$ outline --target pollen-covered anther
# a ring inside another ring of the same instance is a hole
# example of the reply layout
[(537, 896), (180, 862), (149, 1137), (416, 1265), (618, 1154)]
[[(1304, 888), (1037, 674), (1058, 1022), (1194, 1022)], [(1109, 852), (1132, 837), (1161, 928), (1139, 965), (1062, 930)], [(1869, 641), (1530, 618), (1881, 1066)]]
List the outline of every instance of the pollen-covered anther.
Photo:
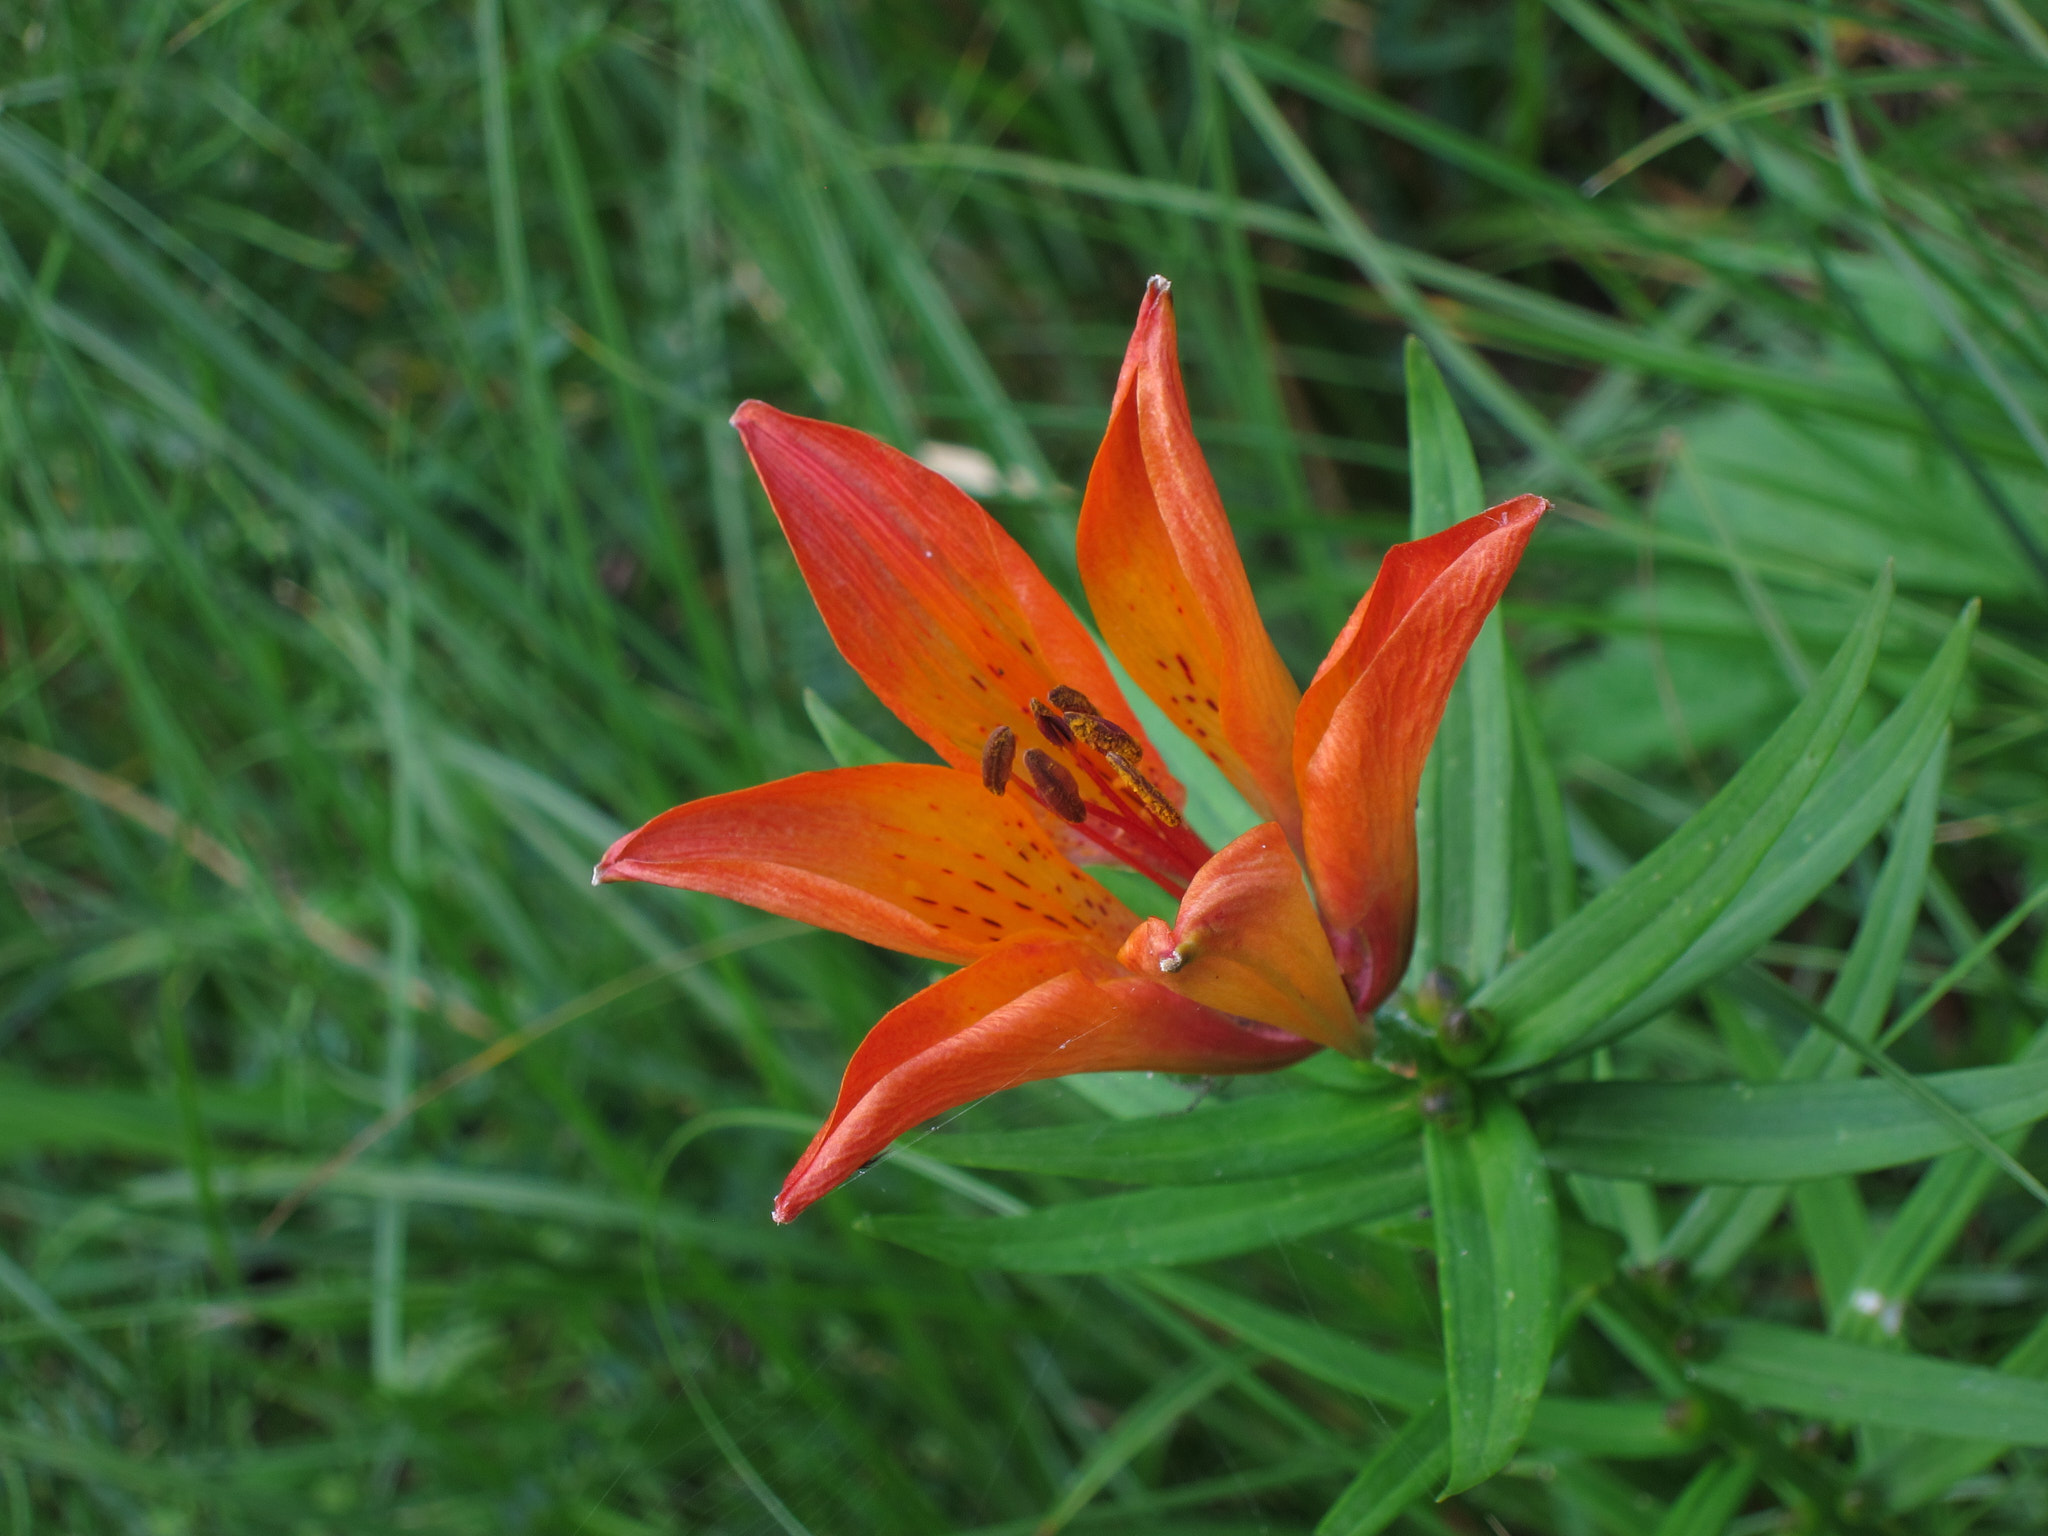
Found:
[(1169, 974), (1177, 972), (1184, 966), (1188, 958), (1181, 949), (1176, 948), (1160, 956), (1157, 962), (1157, 967), (1160, 972)]
[(1181, 814), (1150, 781), (1145, 778), (1125, 756), (1116, 752), (1109, 752), (1104, 754), (1124, 788), (1136, 798), (1150, 815), (1169, 828), (1177, 828), (1183, 823)]
[(1061, 714), (1049, 708), (1038, 698), (1034, 697), (1029, 700), (1029, 710), (1040, 732), (1051, 745), (1062, 748), (1072, 747), (1076, 739), (1075, 733)]
[(1080, 740), (1103, 755), (1117, 754), (1134, 763), (1142, 759), (1144, 747), (1120, 727), (1105, 718), (1087, 712), (1071, 711), (1065, 715), (1066, 722)]
[(1012, 771), (1017, 748), (1015, 733), (1007, 726), (998, 726), (988, 735), (981, 757), (981, 770), (983, 786), (992, 794), (1000, 796), (1005, 793)]
[(1023, 753), (1023, 766), (1044, 804), (1069, 823), (1082, 823), (1086, 817), (1086, 807), (1075, 779), (1071, 772), (1044, 752), (1033, 747)]
[(1067, 714), (1080, 713), (1093, 716), (1100, 714), (1094, 704), (1080, 691), (1066, 685), (1056, 685), (1049, 692), (1048, 697), (1055, 708)]

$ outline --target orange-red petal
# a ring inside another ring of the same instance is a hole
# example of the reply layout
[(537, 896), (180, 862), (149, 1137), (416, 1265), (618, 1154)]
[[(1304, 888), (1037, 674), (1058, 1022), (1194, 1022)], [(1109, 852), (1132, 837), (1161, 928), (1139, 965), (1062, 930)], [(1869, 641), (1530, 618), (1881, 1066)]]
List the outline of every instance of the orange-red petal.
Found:
[(597, 867), (598, 881), (645, 881), (716, 894), (916, 956), (957, 963), (973, 960), (1022, 932), (1046, 932), (1073, 939), (1109, 956), (1136, 920), (1129, 910), (1059, 853), (1020, 796), (991, 797), (975, 775), (933, 765), (891, 764), (810, 773), (678, 806), (617, 841)]
[(981, 1097), (1022, 1083), (1078, 1073), (1127, 1070), (1209, 1073), (1267, 1071), (1298, 1061), (1318, 1047), (1289, 1034), (1236, 1022), (1125, 971), (1085, 945), (1035, 936), (1014, 941), (906, 1001), (876, 1024), (853, 1057), (831, 1115), (787, 1178), (774, 1206), (775, 1219), (786, 1222), (853, 1175), (907, 1129)]
[[(953, 766), (974, 767), (992, 730), (1008, 725), (1026, 745), (1039, 744), (1028, 718), (1028, 701), (1062, 684), (1080, 691), (1132, 732), (1143, 735), (1091, 636), (1017, 543), (980, 507), (943, 476), (867, 434), (748, 401), (733, 418), (827, 627), (847, 660), (891, 710)], [(1177, 805), (1185, 802), (1181, 787), (1169, 780), (1159, 785)]]
[(1361, 1012), (1383, 999), (1397, 984), (1412, 944), (1416, 896), (1415, 803), (1422, 771), (1453, 684), (1469, 647), (1504, 589), (1547, 503), (1524, 495), (1422, 540), (1395, 546), (1300, 703), (1294, 751), (1304, 810), (1305, 849), (1324, 924)]
[(1175, 330), (1167, 283), (1155, 277), (1147, 290), (1116, 389), (1107, 430), (1090, 473), (1078, 530), (1078, 562), (1094, 616), (1108, 645), (1167, 716), (1209, 755), (1258, 810), (1298, 840), (1299, 817), (1289, 749), (1297, 692), (1262, 624), (1212, 476), (1195, 439), (1178, 365)]
[(1216, 854), (1193, 879), (1171, 926), (1156, 917), (1147, 920), (1127, 938), (1118, 958), (1129, 969), (1208, 1007), (1276, 1027), (1354, 1055), (1365, 1045), (1357, 1016), (1291, 849), (1276, 823), (1266, 823), (1239, 837)]

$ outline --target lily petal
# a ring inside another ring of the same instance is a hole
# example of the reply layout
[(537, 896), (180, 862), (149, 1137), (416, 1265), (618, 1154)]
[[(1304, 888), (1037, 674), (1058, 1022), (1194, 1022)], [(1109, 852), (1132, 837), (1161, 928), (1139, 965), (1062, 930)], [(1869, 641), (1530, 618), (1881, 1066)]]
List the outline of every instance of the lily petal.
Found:
[[(1078, 690), (1143, 741), (1142, 733), (1096, 646), (1073, 612), (1018, 545), (985, 511), (950, 482), (914, 459), (859, 431), (783, 413), (758, 401), (747, 401), (733, 417), (826, 625), (847, 660), (889, 708), (954, 767), (975, 767), (992, 730), (1007, 725), (1030, 743), (1028, 701), (1062, 685)], [(1176, 806), (1186, 803), (1183, 790), (1160, 769), (1154, 781)]]
[(1422, 540), (1395, 546), (1303, 698), (1297, 716), (1294, 752), (1303, 805), (1306, 859), (1333, 948), (1361, 1013), (1378, 1003), (1397, 985), (1413, 939), (1416, 880), (1414, 811), (1421, 772), (1464, 657), (1514, 571), (1547, 501), (1524, 495)]
[(1094, 615), (1110, 648), (1162, 710), (1214, 761), (1257, 809), (1298, 841), (1301, 823), (1288, 750), (1298, 692), (1263, 627), (1212, 476), (1195, 439), (1178, 366), (1174, 320), (1166, 280), (1154, 277), (1147, 290), (1117, 384), (1108, 427), (1088, 480), (1078, 530), (1078, 564)]
[(871, 1030), (847, 1069), (835, 1109), (787, 1178), (773, 1209), (776, 1221), (786, 1222), (853, 1175), (905, 1130), (995, 1091), (1032, 1081), (1086, 1072), (1141, 1070), (1198, 1073), (1268, 1071), (1287, 1065), (1319, 1048), (1305, 1040), (1254, 1025), (1240, 1024), (1127, 972), (1085, 945), (1037, 936), (1015, 940), (904, 1002)]
[(1118, 957), (1127, 968), (1207, 1007), (1267, 1024), (1354, 1055), (1363, 1049), (1360, 1024), (1293, 853), (1277, 824), (1269, 822), (1240, 836), (1210, 859), (1191, 883), (1171, 927), (1158, 918), (1149, 918), (1128, 937)]
[(1059, 853), (1020, 797), (992, 798), (976, 776), (933, 765), (888, 764), (809, 773), (675, 807), (617, 842), (596, 868), (599, 882), (637, 880), (711, 893), (910, 954), (955, 963), (972, 961), (1017, 934), (1039, 931), (1073, 938), (1107, 957), (1135, 923), (1135, 915)]

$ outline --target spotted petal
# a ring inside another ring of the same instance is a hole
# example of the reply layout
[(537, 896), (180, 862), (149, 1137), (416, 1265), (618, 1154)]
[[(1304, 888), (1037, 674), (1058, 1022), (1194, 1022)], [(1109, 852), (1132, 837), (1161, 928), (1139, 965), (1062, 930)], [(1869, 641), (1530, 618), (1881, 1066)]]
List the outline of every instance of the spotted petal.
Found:
[(1091, 470), (1078, 529), (1078, 557), (1084, 586), (1103, 637), (1146, 694), (1216, 763), (1254, 806), (1298, 842), (1300, 822), (1288, 748), (1298, 693), (1263, 627), (1214, 482), (1194, 436), (1178, 364), (1174, 321), (1166, 281), (1155, 277), (1147, 291), (1116, 389), (1108, 427)]
[(676, 807), (616, 842), (597, 868), (598, 881), (644, 881), (716, 894), (910, 954), (958, 964), (974, 960), (1005, 939), (1027, 932), (1045, 932), (1079, 941), (1110, 956), (1137, 919), (1058, 851), (1019, 796), (991, 797), (976, 776), (934, 765), (890, 764), (810, 773)]
[[(1075, 689), (1144, 741), (1139, 727), (1090, 635), (1022, 549), (987, 513), (943, 476), (862, 432), (781, 412), (750, 400), (733, 417), (828, 629), (848, 661), (889, 708), (951, 765), (974, 766), (994, 728), (1008, 725), (1030, 743), (1028, 701), (1062, 685)], [(1154, 780), (1175, 805), (1184, 804), (1184, 793), (1149, 753)]]

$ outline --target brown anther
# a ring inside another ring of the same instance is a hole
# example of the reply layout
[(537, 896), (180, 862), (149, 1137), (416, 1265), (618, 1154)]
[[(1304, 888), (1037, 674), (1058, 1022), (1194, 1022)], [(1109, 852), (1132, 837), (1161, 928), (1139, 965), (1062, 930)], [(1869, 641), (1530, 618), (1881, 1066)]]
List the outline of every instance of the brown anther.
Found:
[(1085, 820), (1086, 808), (1074, 777), (1065, 767), (1037, 748), (1030, 748), (1023, 753), (1023, 765), (1044, 804), (1069, 823), (1079, 823)]
[(1107, 719), (1089, 713), (1069, 711), (1064, 718), (1075, 736), (1087, 745), (1104, 754), (1117, 754), (1132, 762), (1142, 759), (1143, 747), (1123, 729)]
[(983, 783), (990, 793), (1000, 796), (1004, 794), (1011, 775), (1016, 751), (1016, 736), (1009, 726), (997, 726), (988, 737), (981, 756), (981, 770)]
[(1125, 789), (1138, 799), (1148, 813), (1169, 828), (1178, 828), (1182, 823), (1182, 814), (1120, 753), (1110, 752), (1105, 754)]
[(1063, 748), (1072, 746), (1075, 740), (1075, 734), (1061, 715), (1050, 709), (1034, 696), (1029, 702), (1030, 712), (1041, 733), (1051, 745)]
[(1053, 706), (1064, 713), (1079, 713), (1094, 715), (1099, 713), (1093, 703), (1081, 692), (1065, 685), (1056, 685), (1049, 692), (1048, 696)]

